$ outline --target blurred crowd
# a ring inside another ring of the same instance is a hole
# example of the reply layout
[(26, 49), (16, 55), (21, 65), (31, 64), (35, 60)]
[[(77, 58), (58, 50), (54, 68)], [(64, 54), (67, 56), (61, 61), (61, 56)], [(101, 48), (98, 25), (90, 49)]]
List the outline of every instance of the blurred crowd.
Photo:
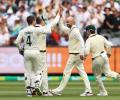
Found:
[[(0, 0), (0, 46), (14, 46), (14, 41), (19, 33), (19, 31), (23, 28), (27, 26), (26, 18), (30, 15), (35, 15), (36, 17), (40, 17), (44, 20), (46, 24), (50, 23), (56, 15), (57, 9), (59, 8), (58, 3), (58, 1), (59, 1), (62, 12), (62, 15), (64, 22), (68, 16), (72, 16), (75, 18), (77, 27), (79, 27), (81, 34), (83, 34), (85, 26), (91, 24), (95, 25), (97, 30), (97, 33), (103, 35), (111, 41), (116, 45), (120, 45), (120, 2), (119, 0)], [(59, 32), (59, 27), (56, 26), (51, 34), (47, 36), (47, 45), (54, 46), (67, 46), (68, 44), (68, 36), (66, 35), (58, 34)]]

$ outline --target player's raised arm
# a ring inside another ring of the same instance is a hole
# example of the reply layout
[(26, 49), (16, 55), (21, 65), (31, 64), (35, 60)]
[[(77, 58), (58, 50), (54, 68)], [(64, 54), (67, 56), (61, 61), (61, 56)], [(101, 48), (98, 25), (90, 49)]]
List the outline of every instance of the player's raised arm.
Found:
[(70, 30), (67, 26), (64, 25), (62, 18), (61, 18), (59, 22), (59, 26), (60, 30), (62, 33), (66, 33), (69, 34)]
[(47, 25), (52, 28), (52, 27), (56, 26), (60, 19), (60, 13), (59, 10), (54, 20), (49, 24)]
[(39, 27), (37, 27), (34, 28), (34, 30), (38, 35), (41, 34), (46, 34), (51, 33), (51, 27), (47, 25)]
[(53, 21), (52, 23), (51, 21), (51, 23), (41, 27), (37, 27), (33, 30), (37, 32), (36, 33), (40, 34), (41, 33), (46, 34), (51, 33), (52, 26), (53, 28), (59, 21), (60, 17), (59, 10), (57, 14), (57, 15)]

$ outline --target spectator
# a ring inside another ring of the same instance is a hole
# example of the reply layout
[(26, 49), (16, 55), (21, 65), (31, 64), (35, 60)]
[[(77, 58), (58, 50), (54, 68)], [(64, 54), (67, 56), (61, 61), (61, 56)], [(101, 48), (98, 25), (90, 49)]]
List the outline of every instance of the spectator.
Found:
[(105, 7), (104, 11), (105, 13), (105, 18), (104, 23), (102, 29), (103, 27), (103, 32), (105, 33), (109, 33), (111, 31), (112, 27), (110, 27), (110, 25), (112, 18), (111, 8), (109, 7)]
[(39, 15), (40, 8), (41, 10), (43, 8), (42, 1), (41, 0), (37, 0), (37, 2), (35, 6), (35, 10), (34, 8), (36, 16), (38, 17)]
[(16, 38), (18, 35), (19, 31), (23, 28), (21, 24), (20, 19), (19, 17), (16, 17), (15, 22), (15, 26), (12, 30), (11, 35), (11, 37)]
[(20, 6), (18, 12), (17, 10), (16, 16), (18, 16), (21, 20), (23, 26), (26, 26), (27, 24), (26, 19), (30, 14), (25, 7), (25, 5), (21, 5), (23, 6)]
[(6, 20), (0, 17), (0, 46), (8, 46), (9, 45), (9, 41), (10, 37), (7, 26), (5, 21)]
[(54, 18), (55, 17), (55, 13), (52, 12), (52, 6), (50, 5), (46, 7), (46, 10), (47, 16), (49, 20)]
[(17, 5), (15, 4), (15, 0), (7, 0), (6, 11), (7, 13), (9, 9), (13, 9), (11, 10), (16, 9), (17, 9)]
[[(112, 12), (113, 12), (111, 19), (112, 19), (110, 25), (108, 23), (109, 27), (111, 27), (112, 30), (111, 35), (113, 37), (115, 37), (120, 36), (120, 13), (115, 9), (114, 8)], [(112, 34), (112, 32), (113, 32), (113, 33)]]
[(96, 26), (97, 30), (97, 31), (100, 35), (102, 25), (103, 25), (105, 17), (103, 13), (102, 12), (101, 5), (97, 5), (96, 7), (97, 8), (95, 13), (94, 11), (91, 15), (91, 18), (89, 20), (87, 24), (88, 25), (92, 24)]
[[(31, 15), (29, 14), (33, 14), (37, 17), (41, 17), (45, 22), (47, 24), (55, 17), (57, 10), (59, 7), (59, 2), (61, 6), (60, 7), (63, 12), (62, 13), (63, 21), (65, 22), (67, 17), (72, 15), (75, 19), (77, 27), (79, 27), (82, 34), (83, 32), (84, 26), (88, 24), (92, 24), (96, 26), (98, 33), (102, 34), (102, 36), (104, 32), (112, 38), (117, 37), (118, 39), (116, 40), (120, 40), (120, 16), (120, 4), (119, 0), (0, 0), (0, 15), (4, 20), (6, 17), (7, 21), (7, 25), (4, 26), (7, 27), (8, 30), (7, 35), (8, 35), (12, 38), (10, 43), (13, 44), (13, 38), (16, 38), (17, 35), (19, 30), (27, 24), (26, 21), (27, 16)], [(58, 36), (56, 33), (58, 32), (53, 32), (47, 39), (50, 43), (48, 44), (59, 45), (67, 45), (67, 41), (69, 39), (65, 36)], [(120, 46), (120, 42), (117, 42), (117, 44), (119, 44)], [(1, 41), (2, 41), (2, 37), (0, 40)], [(1, 33), (3, 33), (1, 29)], [(113, 40), (111, 39), (110, 39), (111, 41)], [(116, 42), (114, 42), (115, 45)], [(102, 29), (102, 33), (101, 31)]]
[(81, 4), (77, 5), (77, 10), (74, 14), (77, 27), (79, 27), (81, 30), (84, 24), (83, 19), (84, 21), (83, 14), (84, 16), (83, 10), (83, 6), (84, 5)]
[[(20, 7), (24, 5), (26, 9), (27, 7), (28, 9), (28, 5), (26, 3), (27, 0), (19, 0), (18, 5), (18, 7)], [(16, 0), (16, 2), (17, 2), (17, 1)], [(35, 2), (35, 1), (34, 0), (34, 2)]]
[(68, 46), (68, 35), (64, 34), (62, 34), (60, 40), (60, 46)]
[(0, 14), (1, 16), (5, 16), (6, 14), (6, 7), (1, 1), (0, 4)]
[(57, 26), (55, 26), (52, 32), (49, 37), (50, 37), (47, 42), (48, 45), (52, 45), (57, 46), (60, 44), (60, 35), (57, 33), (59, 30)]
[(97, 29), (98, 34), (100, 34), (102, 29), (101, 29), (105, 19), (104, 13), (103, 15), (102, 5), (98, 5), (97, 4), (96, 9), (97, 10), (95, 16), (97, 18), (98, 22), (98, 24), (96, 24), (97, 26), (96, 25)]
[(109, 2), (105, 5), (108, 6), (113, 10), (116, 9), (116, 10), (120, 10), (120, 5), (117, 1), (116, 3), (115, 0), (109, 0)]
[(15, 25), (15, 20), (17, 16), (16, 17), (16, 12), (13, 11), (13, 9), (9, 9), (7, 12), (8, 15), (7, 18), (8, 16), (7, 21), (8, 29), (10, 33), (11, 33), (11, 32)]
[(90, 14), (88, 10), (86, 5), (83, 5), (83, 21), (84, 27), (90, 18)]
[(71, 8), (72, 7), (71, 3), (67, 1), (63, 1), (62, 6), (63, 11), (62, 15), (64, 22), (69, 15), (73, 15), (73, 12)]

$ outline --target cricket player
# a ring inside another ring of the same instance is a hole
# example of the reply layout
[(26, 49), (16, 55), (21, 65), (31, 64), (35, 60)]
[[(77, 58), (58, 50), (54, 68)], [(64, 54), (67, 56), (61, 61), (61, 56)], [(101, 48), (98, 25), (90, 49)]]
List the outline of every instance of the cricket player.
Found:
[[(41, 87), (38, 87), (40, 92), (41, 92), (41, 95), (48, 96), (50, 95), (48, 87), (48, 82), (47, 71), (46, 58), (46, 38), (47, 34), (50, 34), (48, 33), (46, 34), (40, 34), (39, 37), (39, 42), (41, 57), (40, 58), (41, 66), (44, 68), (43, 73), (42, 87), (42, 92), (40, 88)], [(41, 27), (45, 25), (45, 22), (43, 21), (44, 20), (39, 17), (37, 17), (36, 20), (36, 27)]]
[[(46, 33), (46, 34), (42, 33), (44, 34), (40, 34), (39, 37), (39, 43), (41, 56), (40, 59), (41, 65), (43, 68), (43, 73), (42, 88), (42, 92), (41, 89), (38, 91), (41, 91), (41, 94), (44, 96), (51, 96), (51, 93), (49, 92), (48, 83), (48, 77), (47, 73), (48, 75), (47, 71), (48, 73), (47, 68), (48, 70), (46, 63), (46, 40), (47, 34), (49, 34), (51, 33)], [(36, 20), (36, 27), (40, 27), (45, 26), (45, 22), (43, 21), (44, 20), (39, 17), (37, 17)], [(53, 23), (49, 23), (48, 25), (52, 24)]]
[(100, 90), (100, 93), (97, 94), (97, 96), (107, 96), (108, 94), (105, 88), (101, 78), (102, 73), (104, 73), (106, 76), (116, 78), (120, 78), (120, 75), (117, 73), (113, 71), (111, 71), (109, 63), (109, 59), (108, 59), (111, 55), (111, 46), (112, 44), (102, 36), (97, 34), (96, 35), (96, 31), (95, 26), (91, 25), (88, 25), (86, 28), (86, 34), (89, 36), (87, 40), (86, 39), (85, 50), (85, 56), (87, 56), (90, 52), (92, 55), (92, 69), (94, 74), (96, 78), (96, 80)]
[[(48, 34), (51, 34), (49, 33), (45, 33), (47, 34), (42, 33), (44, 34), (40, 34), (39, 37), (39, 44), (40, 48), (41, 58), (40, 57), (41, 61), (40, 59), (41, 65), (42, 68), (43, 66), (43, 74), (42, 87), (41, 85), (42, 90), (42, 92), (40, 88), (39, 90), (43, 96), (51, 96), (53, 95), (49, 92), (48, 81), (48, 70), (47, 72), (48, 68), (46, 62), (46, 38)], [(37, 17), (36, 20), (36, 27), (41, 27), (47, 25), (53, 26), (57, 23), (54, 24), (55, 20), (54, 22), (55, 19), (51, 19), (53, 20), (51, 21), (46, 20), (49, 18), (44, 18), (43, 14), (44, 15), (45, 15), (45, 11), (44, 10), (46, 9), (42, 9), (43, 11), (41, 15), (39, 16), (41, 17)], [(55, 10), (54, 8), (55, 12), (56, 13), (57, 13), (59, 8), (59, 1), (57, 0), (55, 0)]]
[(87, 75), (84, 69), (83, 63), (84, 53), (84, 42), (79, 30), (80, 29), (75, 26), (75, 21), (73, 17), (71, 16), (67, 18), (66, 23), (67, 27), (66, 25), (65, 27), (62, 21), (63, 20), (60, 20), (59, 27), (62, 33), (65, 33), (69, 35), (69, 42), (68, 46), (69, 50), (69, 56), (66, 67), (65, 68), (63, 73), (63, 77), (61, 82), (60, 83), (59, 87), (57, 87), (57, 88), (50, 91), (52, 93), (56, 95), (61, 95), (62, 92), (65, 87), (66, 86), (72, 71), (74, 67), (77, 67), (78, 70), (80, 75), (82, 76), (85, 86), (85, 90), (84, 93), (80, 94), (80, 96), (91, 96), (93, 95), (92, 92), (90, 85), (90, 83), (88, 79)]
[[(18, 36), (15, 42), (15, 43), (18, 47), (19, 51), (23, 51), (23, 50), (21, 50), (20, 46), (19, 46), (22, 41), (24, 42), (24, 55), (25, 71), (25, 81), (27, 92), (27, 96), (32, 96), (32, 94), (34, 91), (36, 85), (37, 84), (39, 83), (39, 85), (41, 85), (42, 79), (43, 66), (42, 68), (40, 62), (40, 57), (41, 57), (40, 53), (39, 38), (38, 38), (40, 34), (51, 33), (51, 29), (52, 25), (54, 26), (58, 22), (60, 17), (58, 12), (53, 24), (51, 25), (49, 25), (41, 27), (34, 27), (36, 23), (35, 23), (36, 21), (34, 16), (29, 16), (27, 19), (28, 25), (29, 26), (20, 31)], [(37, 83), (35, 84), (33, 83)]]

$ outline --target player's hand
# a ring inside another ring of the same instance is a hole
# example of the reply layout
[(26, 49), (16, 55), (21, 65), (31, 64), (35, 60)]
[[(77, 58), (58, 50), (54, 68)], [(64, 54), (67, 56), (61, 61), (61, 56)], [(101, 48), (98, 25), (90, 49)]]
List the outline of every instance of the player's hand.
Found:
[(111, 54), (107, 54), (108, 58), (110, 58)]
[(83, 60), (86, 58), (82, 55), (80, 55), (80, 59)]
[(59, 8), (57, 13), (61, 16), (60, 17), (62, 16), (62, 10), (60, 5), (59, 4)]

